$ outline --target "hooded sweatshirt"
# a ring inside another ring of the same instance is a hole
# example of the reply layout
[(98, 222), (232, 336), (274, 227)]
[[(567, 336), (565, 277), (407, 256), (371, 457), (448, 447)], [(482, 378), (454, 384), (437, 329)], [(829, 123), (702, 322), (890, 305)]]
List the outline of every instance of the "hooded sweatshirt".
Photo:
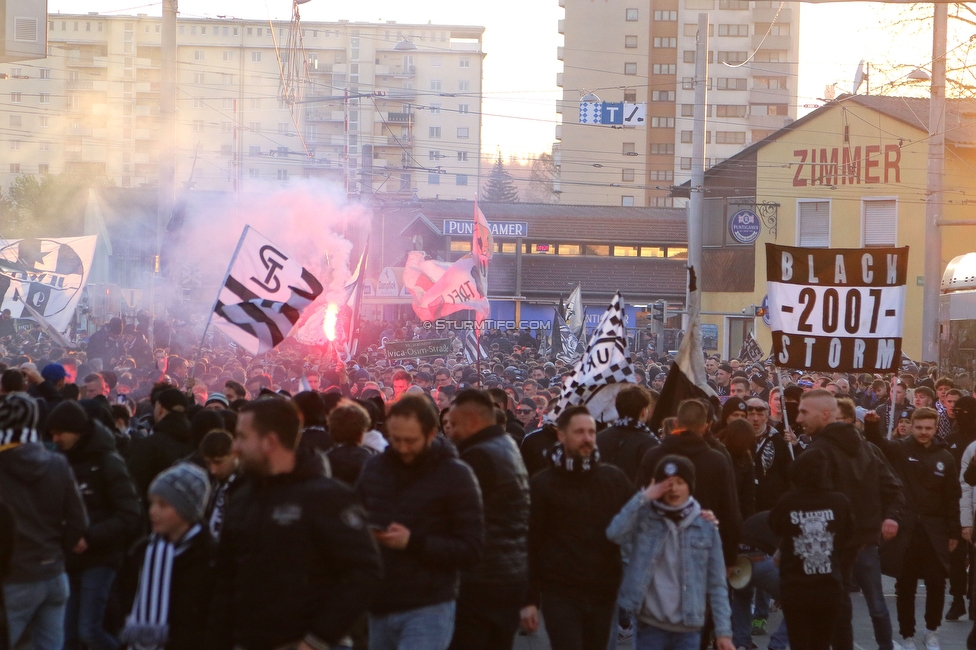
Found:
[(653, 569), (647, 594), (639, 617), (642, 621), (658, 628), (673, 632), (685, 632), (694, 631), (699, 628), (689, 628), (684, 625), (682, 600), (680, 596), (684, 590), (681, 535), (701, 513), (701, 506), (692, 498), (681, 506), (676, 508), (657, 501), (650, 506), (663, 515), (663, 519), (667, 528), (667, 533), (659, 545), (652, 561)]

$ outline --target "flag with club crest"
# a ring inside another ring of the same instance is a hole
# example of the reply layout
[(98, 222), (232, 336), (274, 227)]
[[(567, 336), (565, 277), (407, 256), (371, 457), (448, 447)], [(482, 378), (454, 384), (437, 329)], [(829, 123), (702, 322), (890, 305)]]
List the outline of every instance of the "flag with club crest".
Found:
[(264, 354), (274, 348), (287, 337), (305, 309), (324, 291), (319, 280), (294, 259), (250, 226), (246, 226), (239, 242), (212, 312), (211, 323), (252, 355)]
[(620, 390), (636, 382), (626, 337), (624, 303), (622, 296), (618, 291), (614, 296), (608, 308), (601, 318), (590, 339), (584, 355), (576, 364), (573, 375), (568, 378), (557, 403), (546, 417), (553, 423), (561, 412), (570, 406), (586, 405), (595, 419), (604, 422), (610, 422), (616, 419), (615, 397)]
[(764, 359), (764, 352), (751, 331), (746, 335), (737, 357), (740, 361), (757, 362)]
[(551, 351), (556, 359), (560, 360), (567, 364), (574, 364), (585, 352), (585, 348), (581, 349), (580, 343), (572, 331), (570, 327), (561, 315), (562, 309), (557, 307), (555, 310), (552, 328), (552, 347)]
[[(585, 341), (585, 310), (582, 303), (581, 292), (581, 284), (577, 284), (568, 298), (565, 310), (565, 320), (571, 331), (578, 340)], [(585, 350), (581, 349), (581, 353)]]

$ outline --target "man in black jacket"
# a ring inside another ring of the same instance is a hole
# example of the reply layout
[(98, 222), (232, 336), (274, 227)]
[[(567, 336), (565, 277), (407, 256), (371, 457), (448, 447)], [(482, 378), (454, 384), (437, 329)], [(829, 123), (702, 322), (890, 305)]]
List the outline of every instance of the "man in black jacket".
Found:
[(250, 403), (240, 410), (234, 448), (249, 476), (229, 504), (220, 539), (208, 648), (258, 650), (287, 646), (310, 650), (337, 645), (367, 608), (376, 591), (381, 573), (378, 554), (367, 529), (365, 513), (350, 488), (328, 477), (321, 455), (297, 445), (300, 426), (298, 410), (288, 401), (275, 398)]
[(124, 325), (122, 320), (116, 317), (112, 319), (105, 325), (90, 336), (86, 350), (88, 359), (101, 359), (104, 369), (111, 369), (115, 361), (123, 355), (124, 351), (120, 337), (123, 333)]
[(114, 436), (102, 423), (90, 419), (83, 408), (75, 402), (65, 400), (53, 409), (48, 418), (48, 428), (54, 443), (66, 456), (71, 466), (89, 516), (89, 526), (66, 560), (71, 593), (66, 614), (65, 642), (69, 648), (79, 647), (79, 642), (94, 650), (113, 650), (119, 642), (103, 629), (103, 621), (112, 586), (121, 567), (127, 546), (138, 535), (141, 519), (141, 508), (134, 486), (123, 460), (116, 451)]
[(366, 509), (374, 537), (381, 546), (384, 574), (383, 584), (370, 609), (369, 634), (371, 650), (444, 650), (450, 643), (454, 627), (455, 602), (459, 591), (459, 571), (474, 568), (481, 556), (484, 537), (484, 525), (481, 500), (477, 482), (470, 467), (458, 459), (450, 443), (437, 435), (439, 420), (432, 403), (426, 396), (407, 394), (391, 406), (386, 422), (390, 445), (385, 451), (366, 462), (356, 487)]
[(138, 496), (146, 503), (148, 488), (154, 478), (161, 472), (195, 451), (191, 442), (190, 424), (185, 414), (187, 405), (184, 393), (174, 388), (167, 388), (154, 394), (152, 400), (154, 425), (152, 434), (145, 438), (133, 441), (128, 458), (128, 468), (136, 487)]
[(527, 433), (521, 443), (519, 449), (530, 478), (550, 466), (550, 457), (552, 449), (558, 442), (556, 427), (550, 422), (544, 421), (539, 429)]
[[(966, 613), (965, 597), (968, 595), (970, 582), (967, 576), (967, 564), (972, 565), (974, 557), (972, 552), (971, 535), (970, 529), (968, 542), (959, 544), (951, 554), (949, 572), (950, 590), (953, 600), (945, 616), (946, 620), (956, 621)], [(959, 398), (954, 407), (955, 425), (945, 441), (956, 463), (957, 468), (962, 469), (962, 456), (967, 447), (976, 440), (976, 398), (968, 395)], [(964, 528), (973, 526), (970, 518), (963, 528), (963, 538), (967, 536)], [(973, 608), (973, 601), (971, 597), (969, 609)]]
[[(860, 579), (880, 583), (880, 561), (860, 562), (861, 557), (877, 558), (879, 539), (891, 539), (897, 534), (899, 513), (904, 501), (901, 483), (872, 445), (861, 438), (854, 425), (838, 421), (839, 411), (836, 398), (826, 389), (814, 389), (802, 395), (796, 421), (812, 439), (808, 449), (821, 449), (827, 456), (828, 472), (831, 488), (846, 495), (853, 506), (854, 532), (842, 567), (845, 583), (845, 592), (834, 638), (834, 650), (853, 650), (852, 609), (849, 588), (853, 582), (853, 570), (856, 558), (867, 574), (861, 575)], [(872, 621), (877, 639), (885, 622), (879, 618)], [(890, 630), (890, 619), (886, 629)]]
[(747, 418), (756, 433), (756, 447), (753, 455), (756, 480), (756, 512), (772, 509), (789, 488), (789, 468), (792, 457), (789, 445), (784, 438), (782, 433), (769, 425), (769, 408), (767, 403), (755, 396), (746, 401)]
[(12, 510), (16, 524), (16, 535), (10, 573), (3, 582), (10, 645), (14, 646), (25, 632), (30, 635), (34, 648), (57, 649), (64, 645), (64, 616), (69, 593), (68, 579), (65, 570), (65, 555), (78, 544), (88, 525), (84, 506), (68, 462), (62, 455), (47, 451), (37, 440), (38, 410), (34, 400), (25, 393), (12, 393), (0, 396), (0, 493), (5, 504)]
[(948, 574), (949, 556), (960, 540), (959, 500), (961, 495), (956, 462), (944, 443), (936, 439), (939, 415), (934, 409), (924, 407), (915, 411), (912, 417), (912, 436), (904, 440), (892, 441), (885, 439), (879, 430), (880, 418), (875, 412), (865, 415), (865, 438), (881, 449), (904, 484), (906, 506), (903, 510), (898, 533), (894, 540), (882, 547), (882, 559), (887, 573), (896, 577), (897, 608), (900, 631), (905, 640), (915, 637), (915, 597), (918, 579), (923, 578), (926, 586), (925, 620), (926, 624), (925, 645), (930, 650), (938, 647), (936, 632), (941, 623), (945, 596), (945, 581)]
[(692, 461), (697, 477), (693, 496), (701, 504), (702, 508), (713, 511), (719, 522), (719, 528), (726, 564), (730, 566), (736, 561), (741, 527), (741, 515), (738, 503), (734, 469), (728, 454), (711, 447), (704, 437), (709, 425), (709, 406), (698, 400), (685, 400), (679, 406), (677, 414), (677, 426), (671, 435), (665, 437), (661, 445), (650, 449), (643, 457), (637, 479), (637, 485), (644, 488), (651, 482), (654, 470), (661, 458), (670, 454), (680, 455)]
[(573, 406), (562, 411), (556, 421), (559, 442), (553, 450), (552, 466), (531, 478), (531, 508), (529, 531), (529, 597), (522, 613), (523, 628), (532, 633), (537, 629), (540, 603), (552, 650), (602, 650), (606, 648), (622, 573), (620, 548), (606, 538), (606, 527), (635, 491), (631, 482), (619, 468), (599, 462), (595, 421), (584, 406)]
[(619, 391), (615, 398), (615, 406), (619, 419), (606, 429), (597, 434), (597, 444), (602, 462), (608, 463), (621, 469), (632, 482), (636, 481), (638, 469), (641, 461), (648, 450), (661, 444), (646, 424), (654, 407), (650, 392), (641, 386), (633, 385)]
[(458, 394), (449, 413), (451, 439), (457, 446), (461, 459), (473, 468), (481, 490), (485, 523), (485, 545), (482, 559), (475, 567), (462, 573), (451, 650), (511, 650), (519, 622), (528, 580), (527, 553), (529, 517), (529, 488), (528, 475), (516, 445), (502, 426), (495, 424), (495, 412), (491, 397), (481, 390), (469, 389)]

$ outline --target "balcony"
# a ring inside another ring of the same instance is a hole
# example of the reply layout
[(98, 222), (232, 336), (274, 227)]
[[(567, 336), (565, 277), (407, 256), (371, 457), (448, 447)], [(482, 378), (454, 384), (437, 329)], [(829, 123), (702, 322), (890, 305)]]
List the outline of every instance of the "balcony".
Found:
[(416, 99), (417, 95), (416, 89), (408, 88), (392, 88), (387, 91), (387, 97), (391, 100), (411, 100)]
[(321, 74), (332, 74), (334, 66), (333, 64), (327, 64), (317, 60), (311, 64), (310, 62), (309, 71), (314, 74), (316, 73)]
[(387, 120), (392, 123), (398, 123), (409, 124), (413, 122), (414, 118), (414, 113), (410, 112), (389, 112)]
[(563, 87), (563, 83), (564, 73), (561, 72), (556, 74), (556, 85), (559, 87)]
[(557, 32), (560, 34), (565, 34), (565, 19), (559, 19), (557, 25)]
[(386, 142), (388, 146), (412, 146), (413, 142), (413, 138), (409, 136), (388, 136)]
[(790, 51), (793, 46), (793, 41), (791, 36), (787, 35), (769, 35), (767, 38), (763, 32), (752, 36), (752, 48), (757, 49), (761, 46), (763, 50), (779, 50)]
[[(391, 76), (395, 78), (411, 78), (416, 76), (416, 66), (412, 65), (407, 66), (389, 66), (389, 71), (383, 76)], [(382, 74), (377, 71), (377, 75)]]
[(555, 132), (554, 137), (557, 141), (562, 139), (562, 126), (561, 124), (557, 124), (556, 126), (555, 124)]
[(558, 0), (558, 6), (564, 8), (565, 8), (566, 2), (566, 0)]
[(564, 60), (564, 47), (562, 46), (557, 46), (557, 51), (556, 56), (557, 60), (562, 61)]
[(755, 86), (750, 90), (749, 100), (754, 103), (783, 104), (791, 103), (791, 90), (787, 88), (766, 88)]
[(345, 115), (343, 111), (339, 111), (319, 109), (306, 109), (306, 119), (311, 121), (326, 122), (345, 122)]
[(67, 131), (66, 135), (76, 137), (92, 137), (93, 133), (93, 129), (90, 127), (80, 126), (70, 127), (70, 126), (65, 130)]
[(770, 23), (775, 20), (779, 24), (793, 23), (792, 8), (784, 7), (780, 11), (777, 6), (771, 7), (757, 7), (752, 9), (751, 18), (755, 23)]
[(136, 93), (151, 94), (158, 94), (160, 91), (161, 82), (137, 82), (135, 85), (135, 89)]
[(69, 67), (94, 68), (108, 68), (108, 57), (94, 56), (87, 56), (74, 50), (69, 55), (65, 63)]

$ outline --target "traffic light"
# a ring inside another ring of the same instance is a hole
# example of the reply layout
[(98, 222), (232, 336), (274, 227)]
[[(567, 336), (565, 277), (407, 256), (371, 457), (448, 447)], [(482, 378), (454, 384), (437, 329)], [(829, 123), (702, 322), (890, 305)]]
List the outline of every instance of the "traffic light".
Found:
[(667, 305), (666, 301), (659, 301), (651, 305), (652, 309), (652, 319), (664, 323), (667, 318)]

